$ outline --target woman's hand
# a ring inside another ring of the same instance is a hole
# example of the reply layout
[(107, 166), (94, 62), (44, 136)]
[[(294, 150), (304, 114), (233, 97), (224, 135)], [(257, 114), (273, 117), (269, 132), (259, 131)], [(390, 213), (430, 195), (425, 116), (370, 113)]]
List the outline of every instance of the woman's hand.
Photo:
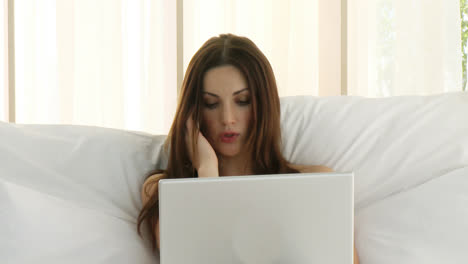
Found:
[[(198, 173), (198, 177), (215, 177), (219, 176), (218, 167), (218, 160), (216, 154), (214, 150), (206, 138), (201, 133), (198, 126), (194, 129), (194, 122), (191, 117), (186, 121), (187, 132), (185, 137), (187, 148), (188, 153), (194, 167)], [(192, 133), (196, 132), (196, 137), (195, 137), (197, 141), (195, 145), (195, 149), (192, 149)]]

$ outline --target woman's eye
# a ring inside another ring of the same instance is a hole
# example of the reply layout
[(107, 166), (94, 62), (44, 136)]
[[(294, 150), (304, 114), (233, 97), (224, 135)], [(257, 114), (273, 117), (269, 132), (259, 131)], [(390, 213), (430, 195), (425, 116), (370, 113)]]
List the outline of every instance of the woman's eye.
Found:
[(242, 106), (245, 106), (250, 104), (250, 100), (239, 100), (237, 103)]
[(207, 108), (212, 109), (217, 108), (215, 107), (219, 104), (217, 103), (206, 103), (205, 101), (204, 106)]

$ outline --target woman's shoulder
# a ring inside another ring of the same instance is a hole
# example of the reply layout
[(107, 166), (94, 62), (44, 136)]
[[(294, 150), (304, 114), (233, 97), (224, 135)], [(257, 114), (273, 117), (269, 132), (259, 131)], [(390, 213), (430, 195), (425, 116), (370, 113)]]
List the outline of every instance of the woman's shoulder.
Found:
[(290, 162), (289, 167), (290, 167), (297, 170), (302, 173), (311, 173), (330, 172), (334, 172), (334, 170), (333, 169), (323, 165), (309, 165), (291, 164)]

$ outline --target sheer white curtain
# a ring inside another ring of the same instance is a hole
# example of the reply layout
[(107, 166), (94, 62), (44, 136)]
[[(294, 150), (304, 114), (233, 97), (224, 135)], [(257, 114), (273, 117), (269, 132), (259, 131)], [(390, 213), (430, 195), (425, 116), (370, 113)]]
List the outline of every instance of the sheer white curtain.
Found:
[(375, 97), (414, 94), (429, 94), (462, 90), (462, 71), (461, 28), (459, 1), (433, 0), (348, 0), (348, 94)]
[[(146, 131), (153, 133), (167, 133), (174, 114), (176, 104), (177, 74), (176, 1), (132, 0), (17, 0), (15, 8), (16, 54), (16, 123), (63, 123), (93, 125)], [(256, 0), (183, 0), (183, 39), (184, 69), (195, 52), (209, 37), (228, 32), (249, 37), (262, 49), (271, 62), (277, 77), (280, 95), (319, 94), (318, 59), (317, 0)]]
[(175, 1), (132, 0), (15, 0), (16, 67), (16, 122), (21, 123), (61, 123), (91, 125), (145, 131), (158, 134), (167, 133), (175, 110), (177, 89), (176, 78), (176, 11)]
[[(347, 90), (349, 95), (374, 96), (386, 96), (410, 94), (425, 94), (461, 90), (462, 77), (459, 2), (442, 0), (348, 0), (348, 38), (346, 43), (340, 39), (340, 0), (183, 0), (183, 70), (198, 48), (210, 37), (229, 32), (251, 38), (270, 60), (276, 75), (281, 96), (306, 94), (315, 95), (340, 95), (341, 70), (341, 45), (347, 45)], [(145, 131), (152, 133), (167, 133), (175, 111), (177, 91), (177, 50), (177, 8), (174, 0), (15, 0), (16, 123), (60, 123), (94, 125)]]
[(269, 60), (274, 70), (278, 85), (280, 96), (304, 94), (319, 95), (318, 60), (318, 0), (193, 0), (184, 0), (183, 28), (184, 32), (184, 68), (185, 70), (192, 56), (203, 43), (211, 37), (227, 32), (248, 37), (262, 50)]

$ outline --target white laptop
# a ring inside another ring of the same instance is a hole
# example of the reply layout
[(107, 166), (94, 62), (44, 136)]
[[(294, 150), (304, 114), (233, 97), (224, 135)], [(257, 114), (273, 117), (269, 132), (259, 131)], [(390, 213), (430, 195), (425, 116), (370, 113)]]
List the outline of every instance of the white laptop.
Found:
[(353, 220), (354, 216), (353, 197), (353, 173), (344, 173), (278, 174), (274, 175), (236, 176), (209, 178), (167, 179), (159, 181), (160, 227), (160, 264), (166, 264), (304, 264), (321, 263), (330, 264), (351, 264), (353, 260)]

